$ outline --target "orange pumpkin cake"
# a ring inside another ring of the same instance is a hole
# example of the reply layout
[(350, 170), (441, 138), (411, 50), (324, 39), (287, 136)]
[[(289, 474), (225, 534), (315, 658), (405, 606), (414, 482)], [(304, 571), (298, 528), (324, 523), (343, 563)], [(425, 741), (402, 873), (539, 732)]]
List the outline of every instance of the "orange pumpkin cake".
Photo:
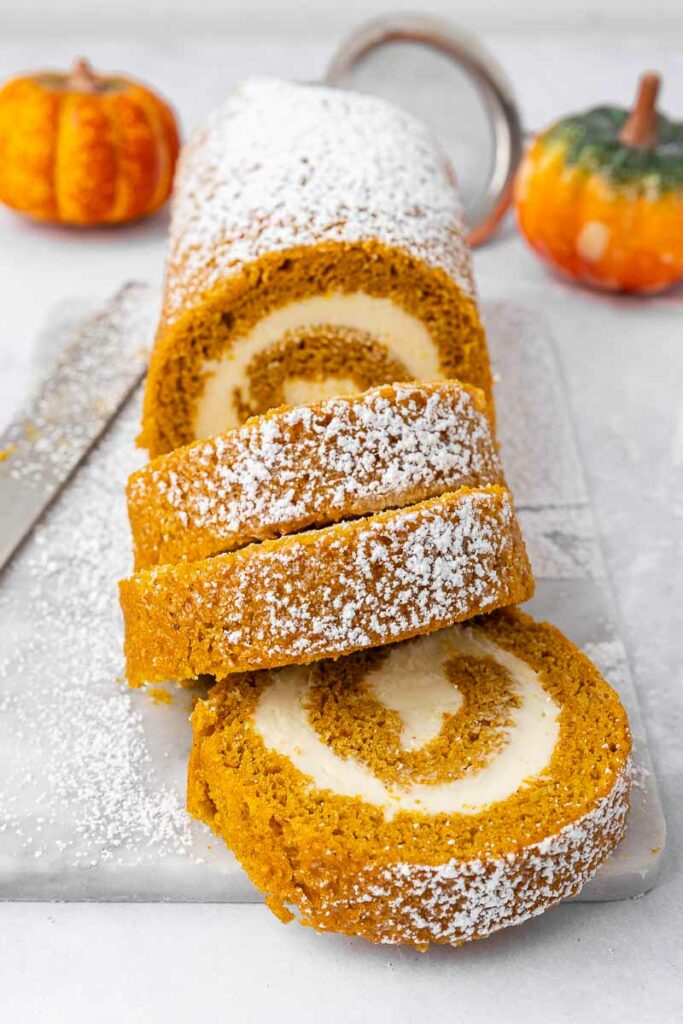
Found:
[(432, 631), (488, 610), (526, 600), (533, 593), (533, 579), (509, 492), (497, 485), (478, 489), (467, 488), (400, 509), (252, 545), (205, 560), (162, 565), (141, 570), (119, 585), (124, 620), (127, 675), (132, 686), (167, 679), (185, 679), (314, 661)]
[(319, 86), (264, 79), (244, 83), (195, 135), (181, 157), (175, 188), (163, 307), (147, 382), (140, 442), (154, 456), (233, 427), (270, 408), (316, 400), (398, 380), (459, 378), (491, 394), (491, 378), (484, 334), (478, 311), (460, 204), (451, 167), (425, 125), (382, 99)]
[(194, 744), (189, 766), (188, 810), (224, 838), (277, 916), (316, 928), (385, 943), (407, 943), (422, 949), (433, 943), (457, 945), (524, 921), (581, 890), (623, 837), (630, 796), (630, 734), (625, 710), (593, 664), (555, 628), (510, 609), (417, 639), (309, 666), (246, 674), (219, 682), (193, 712)]
[(256, 541), (420, 501), (460, 487), (503, 483), (502, 471), (488, 421), (484, 397), (479, 390), (451, 381), (434, 384), (388, 384), (365, 393), (292, 408), (284, 407), (250, 420), (242, 427), (190, 445), (155, 460), (131, 476), (127, 490), (137, 569), (163, 562), (200, 559)]

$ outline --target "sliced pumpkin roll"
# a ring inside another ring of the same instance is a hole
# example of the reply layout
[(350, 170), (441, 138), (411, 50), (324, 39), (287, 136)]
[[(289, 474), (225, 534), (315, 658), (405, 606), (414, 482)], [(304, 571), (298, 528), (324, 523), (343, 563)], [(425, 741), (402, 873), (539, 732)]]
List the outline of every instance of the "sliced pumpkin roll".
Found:
[(510, 608), (418, 639), (309, 666), (246, 674), (218, 683), (193, 712), (194, 744), (189, 767), (188, 808), (225, 840), (279, 918), (377, 942), (410, 944), (422, 949), (433, 943), (458, 945), (521, 922), (576, 894), (614, 849), (624, 834), (630, 794), (630, 737), (627, 716), (617, 696), (590, 661), (555, 628)]
[(139, 571), (119, 585), (124, 620), (127, 673), (131, 685), (167, 679), (190, 679), (206, 674), (218, 677), (240, 671), (311, 662), (429, 632), (484, 612), (526, 600), (534, 592), (532, 575), (509, 492), (498, 485), (475, 489), (467, 488), (403, 508), (255, 544), (204, 560), (161, 565)]
[(382, 99), (335, 89), (263, 79), (244, 83), (199, 129), (183, 153), (176, 178), (162, 313), (147, 382), (140, 442), (154, 456), (241, 424), (249, 417), (285, 403), (298, 404), (397, 380), (458, 378), (482, 388), (490, 400), (491, 378), (483, 328), (480, 320), (459, 199), (451, 167), (425, 125)]
[(253, 542), (425, 500), (446, 491), (503, 483), (501, 466), (488, 421), (484, 395), (474, 388), (452, 381), (433, 384), (390, 384), (363, 393), (292, 408), (287, 407), (250, 419), (244, 426), (189, 445), (154, 460), (129, 478), (127, 496), (137, 569), (165, 562), (200, 559)]

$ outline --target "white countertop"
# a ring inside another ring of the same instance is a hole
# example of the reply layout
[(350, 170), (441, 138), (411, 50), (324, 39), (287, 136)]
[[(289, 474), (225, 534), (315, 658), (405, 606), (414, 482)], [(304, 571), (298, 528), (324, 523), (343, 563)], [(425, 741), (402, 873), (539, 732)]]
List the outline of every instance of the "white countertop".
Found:
[[(680, 640), (683, 630), (683, 288), (653, 300), (616, 299), (578, 291), (550, 278), (509, 227), (475, 258), (480, 293), (488, 299), (521, 296), (539, 304), (557, 341), (625, 637), (632, 659), (668, 819), (669, 849), (659, 887), (639, 901), (564, 906), (519, 928), (457, 951), (439, 949), (426, 955), (369, 945), (281, 924), (260, 906), (4, 904), (0, 909), (0, 1020), (63, 1022), (361, 1020), (563, 1021), (669, 1022), (680, 1019), (683, 996), (683, 879), (678, 854), (683, 838), (683, 700)], [(159, 281), (165, 244), (166, 215), (120, 230), (82, 233), (36, 226), (0, 210), (0, 423), (7, 419), (30, 379), (31, 348), (50, 308), (69, 295), (104, 297), (130, 277)], [(186, 130), (242, 76), (256, 72), (316, 78), (333, 49), (332, 39), (274, 39), (142, 41), (34, 40), (0, 40), (0, 78), (39, 64), (60, 65), (82, 51), (103, 67), (118, 67), (147, 78), (175, 100)], [(560, 113), (602, 101), (630, 98), (638, 71), (653, 66), (665, 73), (664, 108), (683, 113), (683, 39), (674, 35), (607, 37), (547, 34), (492, 36), (486, 40), (514, 81), (527, 125), (537, 128)]]

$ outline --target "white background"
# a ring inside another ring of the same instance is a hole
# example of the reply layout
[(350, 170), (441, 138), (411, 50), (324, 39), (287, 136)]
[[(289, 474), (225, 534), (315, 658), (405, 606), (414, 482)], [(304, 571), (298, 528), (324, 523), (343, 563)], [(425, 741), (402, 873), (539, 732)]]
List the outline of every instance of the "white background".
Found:
[(496, 31), (524, 28), (572, 29), (587, 32), (595, 28), (615, 26), (621, 29), (654, 30), (675, 24), (683, 26), (683, 7), (679, 0), (571, 0), (454, 0), (431, 0), (426, 4), (401, 0), (245, 0), (63, 0), (2, 0), (3, 31), (35, 32), (37, 24), (43, 32), (77, 31), (107, 35), (113, 32), (194, 32), (219, 31), (312, 33), (345, 31), (362, 20), (391, 11), (425, 11), (454, 18), (475, 30)]

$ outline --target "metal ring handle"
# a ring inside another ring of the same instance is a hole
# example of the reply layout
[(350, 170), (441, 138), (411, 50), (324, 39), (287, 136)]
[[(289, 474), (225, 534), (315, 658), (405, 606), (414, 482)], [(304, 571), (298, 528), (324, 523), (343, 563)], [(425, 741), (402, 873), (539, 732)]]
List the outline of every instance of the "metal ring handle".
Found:
[(523, 150), (523, 134), (518, 110), (512, 90), (500, 66), (475, 38), (448, 20), (424, 15), (398, 14), (374, 19), (361, 26), (344, 40), (333, 56), (324, 79), (328, 85), (342, 86), (352, 68), (367, 54), (391, 42), (410, 42), (437, 50), (448, 57), (465, 70), (476, 85), (489, 117), (495, 141), (495, 161), (486, 191), (467, 212), (469, 231), (468, 242), (473, 247), (480, 245), (494, 233), (511, 203), (514, 178)]

